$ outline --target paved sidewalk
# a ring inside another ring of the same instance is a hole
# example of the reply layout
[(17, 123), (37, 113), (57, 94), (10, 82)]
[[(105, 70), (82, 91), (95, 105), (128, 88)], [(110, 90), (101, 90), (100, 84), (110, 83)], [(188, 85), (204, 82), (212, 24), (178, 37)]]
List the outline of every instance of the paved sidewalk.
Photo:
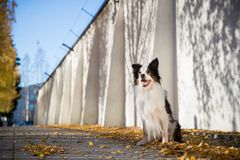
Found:
[(46, 156), (45, 159), (177, 159), (173, 157), (164, 158), (158, 150), (148, 149), (141, 147), (136, 146), (134, 141), (127, 142), (104, 138), (99, 137), (94, 134), (77, 130), (62, 129), (56, 128), (44, 128), (32, 126), (30, 127), (4, 127), (0, 128), (0, 159), (38, 159), (40, 158), (36, 156), (32, 156), (31, 153), (25, 151), (24, 147), (28, 144), (34, 144), (45, 143), (49, 145), (56, 145), (60, 147), (64, 148), (65, 152)]

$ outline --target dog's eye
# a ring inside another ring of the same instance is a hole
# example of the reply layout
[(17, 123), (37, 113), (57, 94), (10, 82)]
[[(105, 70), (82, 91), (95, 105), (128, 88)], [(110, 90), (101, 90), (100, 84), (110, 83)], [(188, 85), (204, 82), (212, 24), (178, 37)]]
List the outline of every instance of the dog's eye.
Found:
[(138, 74), (141, 74), (141, 71), (139, 71)]

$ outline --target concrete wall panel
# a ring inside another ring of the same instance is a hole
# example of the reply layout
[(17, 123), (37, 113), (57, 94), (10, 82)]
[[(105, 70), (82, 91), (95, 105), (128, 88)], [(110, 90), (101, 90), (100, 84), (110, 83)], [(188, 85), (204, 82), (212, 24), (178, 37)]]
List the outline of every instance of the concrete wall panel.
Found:
[(178, 83), (179, 88), (178, 92), (179, 96), (179, 109), (180, 121), (184, 127), (189, 128), (216, 129), (231, 131), (240, 131), (240, 73), (239, 75), (240, 65), (240, 0), (227, 0), (223, 1), (213, 0), (194, 1), (186, 0), (177, 0), (177, 39)]
[(125, 91), (126, 95), (125, 104), (126, 126), (132, 126), (137, 125), (137, 114), (135, 102), (134, 97), (133, 78), (131, 65), (135, 63), (148, 64), (151, 59), (152, 61), (153, 55), (153, 51), (155, 35), (155, 31), (157, 14), (158, 1), (156, 0), (150, 1), (145, 0), (141, 1), (123, 1), (124, 17), (124, 29), (125, 61)]
[(125, 116), (125, 112), (124, 103), (125, 95), (124, 84), (125, 86), (124, 79), (124, 47), (124, 25), (122, 1), (120, 1), (120, 4), (116, 4), (116, 16), (114, 20), (115, 26), (114, 32), (113, 35), (113, 44), (111, 58), (110, 75), (109, 80), (107, 97), (106, 102), (106, 107), (103, 121), (99, 124), (103, 125), (110, 126), (124, 126), (125, 124), (125, 120), (124, 122)]
[(59, 119), (59, 124), (69, 124), (70, 109), (71, 105), (71, 72), (71, 57), (69, 56), (68, 55), (62, 65), (63, 75), (63, 88), (61, 102), (60, 112)]
[(161, 79), (161, 83), (166, 90), (168, 94), (168, 99), (171, 105), (171, 106), (173, 113), (174, 118), (178, 119), (178, 113), (177, 92), (177, 79), (176, 74), (177, 76), (176, 59), (176, 37), (175, 32), (176, 28), (175, 21), (176, 20), (175, 13), (175, 0), (162, 0), (158, 2), (157, 20), (155, 35), (153, 54), (154, 54), (153, 57), (158, 57), (159, 61), (159, 67)]
[(83, 108), (81, 116), (81, 124), (95, 124), (97, 123), (98, 111), (98, 96), (99, 86), (98, 81), (99, 77), (98, 72), (99, 67), (97, 61), (98, 57), (98, 53), (96, 48), (94, 48), (94, 44), (96, 44), (93, 39), (96, 34), (95, 33), (95, 28), (91, 28), (88, 32), (89, 32), (87, 36), (89, 36), (84, 38), (84, 59), (83, 65), (84, 63), (83, 84), (84, 88), (83, 89)]
[(70, 117), (70, 124), (80, 124), (81, 120), (82, 103), (82, 83), (83, 65), (83, 50), (82, 45), (80, 42), (74, 49), (74, 55), (75, 63), (73, 67), (74, 68), (72, 71), (72, 75), (74, 75), (74, 82), (72, 86), (72, 101), (70, 113), (69, 119)]

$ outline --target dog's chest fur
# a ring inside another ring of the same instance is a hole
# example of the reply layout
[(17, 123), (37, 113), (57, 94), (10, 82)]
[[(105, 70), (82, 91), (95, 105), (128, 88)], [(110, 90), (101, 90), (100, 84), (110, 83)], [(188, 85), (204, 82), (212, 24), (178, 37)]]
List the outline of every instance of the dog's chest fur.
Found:
[(162, 129), (162, 124), (164, 123), (168, 123), (168, 117), (167, 113), (165, 109), (165, 92), (164, 90), (159, 83), (154, 83), (150, 88), (146, 89), (142, 87), (137, 87), (137, 98), (136, 96), (137, 108), (138, 112), (142, 119), (146, 122), (147, 126), (146, 131), (147, 129), (148, 135), (148, 136), (152, 137), (157, 138), (161, 136), (160, 134), (163, 128)]

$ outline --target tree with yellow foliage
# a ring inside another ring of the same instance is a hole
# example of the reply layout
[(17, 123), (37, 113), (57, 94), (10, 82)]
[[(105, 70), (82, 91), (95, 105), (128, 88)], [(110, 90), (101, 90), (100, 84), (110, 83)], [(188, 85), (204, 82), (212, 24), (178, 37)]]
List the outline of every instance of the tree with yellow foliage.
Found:
[(18, 68), (19, 62), (19, 58), (16, 57), (16, 50), (14, 47), (11, 34), (11, 25), (13, 21), (14, 23), (14, 9), (16, 5), (16, 3), (12, 0), (0, 0), (0, 113), (3, 114), (7, 114), (11, 112), (15, 107), (17, 103), (16, 103), (19, 96), (20, 87), (18, 86), (20, 81), (20, 76)]

